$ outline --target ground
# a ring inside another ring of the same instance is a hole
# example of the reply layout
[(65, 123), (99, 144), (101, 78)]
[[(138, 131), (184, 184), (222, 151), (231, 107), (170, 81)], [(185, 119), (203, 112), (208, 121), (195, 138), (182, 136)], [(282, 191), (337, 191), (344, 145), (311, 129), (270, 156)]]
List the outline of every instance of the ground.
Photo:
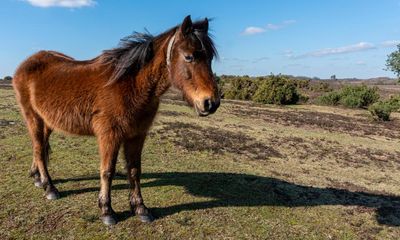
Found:
[(171, 94), (164, 99), (156, 120), (147, 140), (143, 154), (143, 167), (142, 190), (145, 202), (158, 219), (150, 224), (142, 223), (130, 213), (128, 202), (128, 187), (125, 174), (123, 157), (119, 158), (117, 175), (113, 183), (112, 200), (119, 222), (116, 226), (106, 227), (100, 222), (97, 204), (99, 185), (98, 169), (99, 160), (95, 138), (88, 137), (68, 136), (56, 133), (51, 136), (52, 150), (50, 172), (61, 194), (60, 200), (50, 201), (45, 199), (43, 190), (34, 187), (32, 180), (28, 176), (32, 152), (27, 132), (15, 101), (14, 91), (4, 87), (0, 92), (0, 239), (21, 239), (25, 238), (44, 239), (158, 239), (400, 239), (400, 115), (395, 113), (391, 122), (373, 122), (366, 110), (351, 110), (311, 105), (298, 105), (287, 107), (254, 104), (247, 102), (225, 100), (215, 115), (204, 118), (197, 117), (191, 108)]

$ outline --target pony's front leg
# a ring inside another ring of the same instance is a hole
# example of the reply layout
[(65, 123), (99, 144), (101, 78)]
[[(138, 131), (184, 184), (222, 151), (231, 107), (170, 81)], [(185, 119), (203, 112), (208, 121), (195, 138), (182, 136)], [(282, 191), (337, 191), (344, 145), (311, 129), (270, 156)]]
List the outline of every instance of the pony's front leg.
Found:
[(152, 222), (154, 219), (147, 207), (144, 204), (140, 188), (141, 164), (141, 154), (145, 139), (146, 135), (140, 135), (135, 137), (124, 142), (124, 151), (127, 167), (127, 173), (129, 182), (131, 187), (129, 199), (130, 199), (130, 205), (133, 212), (139, 217), (142, 222)]
[(105, 225), (112, 225), (116, 224), (116, 217), (111, 205), (111, 190), (112, 180), (115, 174), (115, 170), (118, 153), (120, 145), (119, 141), (110, 134), (98, 136), (99, 147), (101, 159), (100, 170), (100, 176), (101, 184), (98, 202), (99, 207), (101, 210), (101, 219)]

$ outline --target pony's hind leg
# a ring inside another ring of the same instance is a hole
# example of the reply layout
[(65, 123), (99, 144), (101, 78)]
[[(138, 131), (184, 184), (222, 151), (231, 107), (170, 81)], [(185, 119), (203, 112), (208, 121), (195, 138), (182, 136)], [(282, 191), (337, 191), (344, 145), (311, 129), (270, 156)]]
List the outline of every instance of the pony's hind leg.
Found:
[[(35, 158), (33, 158), (31, 167), (30, 171), (30, 175), (34, 180), (34, 185), (37, 187), (41, 188), (44, 186), (43, 185), (40, 174), (39, 169), (35, 160)], [(49, 154), (51, 150), (49, 142), (49, 138), (52, 131), (49, 127), (45, 126), (44, 127), (44, 143), (45, 147), (44, 152), (44, 159), (46, 166), (48, 165), (49, 161)]]
[(33, 154), (33, 161), (31, 169), (31, 176), (33, 176), (34, 180), (36, 186), (42, 186), (46, 193), (46, 198), (51, 200), (59, 198), (59, 194), (58, 191), (53, 184), (50, 176), (48, 172), (47, 165), (49, 157), (49, 151), (50, 147), (49, 142), (49, 137), (52, 131), (48, 126), (46, 126), (42, 118), (35, 112), (30, 107), (26, 108), (23, 107), (23, 111), (27, 124), (32, 142)]

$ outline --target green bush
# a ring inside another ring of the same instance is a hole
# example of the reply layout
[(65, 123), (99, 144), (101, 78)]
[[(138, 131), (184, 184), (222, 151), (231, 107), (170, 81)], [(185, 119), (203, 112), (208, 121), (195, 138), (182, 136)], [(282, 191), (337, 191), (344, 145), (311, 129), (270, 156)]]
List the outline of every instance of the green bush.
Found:
[(399, 111), (400, 109), (400, 95), (396, 95), (398, 96), (391, 96), (389, 100), (387, 101), (393, 106), (394, 110), (392, 111)]
[(254, 94), (252, 100), (256, 102), (268, 104), (294, 104), (298, 102), (300, 97), (299, 93), (297, 91), (296, 85), (294, 81), (287, 78), (283, 76), (276, 76), (272, 75), (267, 78), (258, 82), (258, 87)]
[(318, 98), (317, 103), (324, 105), (342, 105), (346, 107), (353, 108), (364, 108), (378, 101), (379, 98), (378, 89), (377, 87), (369, 87), (365, 85), (348, 85), (339, 90), (334, 91), (323, 95)]
[(299, 101), (297, 102), (302, 103), (307, 103), (309, 101), (310, 97), (308, 95), (304, 94), (299, 94)]
[(310, 85), (310, 82), (312, 82), (308, 79), (296, 79), (294, 82), (297, 88), (300, 89), (309, 89)]
[(378, 88), (376, 87), (372, 87), (372, 88), (365, 85), (361, 85), (353, 86), (349, 85), (341, 89), (341, 96), (340, 103), (344, 106), (352, 108), (364, 108), (378, 101), (379, 97)]
[(377, 103), (372, 104), (368, 109), (374, 118), (377, 120), (389, 121), (390, 120), (390, 116), (392, 112), (398, 110), (400, 106), (396, 103), (392, 101), (389, 99), (390, 100), (375, 102)]
[(340, 92), (336, 91), (332, 91), (334, 92), (330, 92), (319, 97), (316, 102), (319, 104), (324, 105), (329, 105), (334, 106), (339, 105), (340, 99), (341, 99), (341, 95)]
[(250, 79), (251, 78), (242, 78), (238, 77), (240, 78), (235, 78), (231, 81), (230, 82), (225, 89), (224, 93), (224, 97), (228, 99), (247, 100), (251, 100), (254, 94), (257, 89), (257, 85), (255, 81)]

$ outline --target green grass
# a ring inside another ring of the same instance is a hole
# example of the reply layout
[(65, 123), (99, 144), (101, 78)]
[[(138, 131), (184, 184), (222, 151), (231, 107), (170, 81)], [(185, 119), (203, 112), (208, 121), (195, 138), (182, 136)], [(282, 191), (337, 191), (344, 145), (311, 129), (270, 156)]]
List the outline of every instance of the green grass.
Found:
[[(0, 126), (0, 239), (180, 239), (399, 239), (400, 233), (400, 191), (400, 125), (399, 116), (395, 114), (391, 123), (377, 123), (370, 120), (366, 111), (304, 105), (292, 107), (280, 107), (236, 101), (224, 101), (216, 114), (206, 118), (198, 118), (191, 109), (174, 100), (167, 100), (161, 105), (159, 114), (146, 142), (143, 157), (142, 193), (146, 204), (159, 219), (150, 224), (143, 224), (129, 212), (128, 189), (122, 156), (118, 162), (118, 174), (113, 182), (112, 201), (119, 220), (118, 224), (112, 227), (105, 227), (99, 219), (97, 200), (99, 185), (98, 171), (99, 163), (96, 140), (89, 137), (66, 136), (56, 133), (51, 136), (52, 153), (49, 170), (62, 196), (59, 200), (49, 201), (44, 198), (44, 192), (34, 187), (28, 175), (32, 157), (29, 138), (15, 102), (13, 91), (0, 89), (0, 120), (4, 120)], [(15, 121), (10, 126), (7, 121)]]

